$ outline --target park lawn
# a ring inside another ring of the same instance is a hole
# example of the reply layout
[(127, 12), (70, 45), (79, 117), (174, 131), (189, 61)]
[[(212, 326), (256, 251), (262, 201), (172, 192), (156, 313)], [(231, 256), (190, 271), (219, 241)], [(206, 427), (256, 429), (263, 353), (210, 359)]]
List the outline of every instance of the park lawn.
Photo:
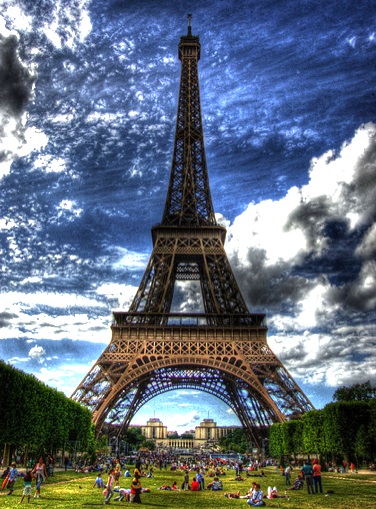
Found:
[[(228, 499), (224, 496), (224, 492), (236, 492), (240, 490), (241, 494), (245, 494), (253, 480), (260, 483), (265, 494), (269, 486), (276, 486), (281, 494), (284, 494), (285, 487), (284, 483), (285, 479), (273, 469), (265, 469), (267, 478), (249, 477), (244, 481), (234, 481), (234, 471), (228, 471), (227, 475), (222, 477), (224, 488), (223, 492), (214, 492), (207, 490), (197, 492), (183, 491), (176, 492), (157, 490), (161, 485), (166, 484), (170, 485), (176, 480), (180, 486), (183, 479), (183, 473), (168, 470), (156, 471), (153, 479), (142, 478), (142, 486), (151, 488), (151, 493), (141, 494), (142, 505), (132, 504), (132, 507), (141, 507), (170, 509), (232, 509), (236, 507), (251, 507), (242, 499)], [(323, 494), (308, 495), (306, 489), (298, 491), (288, 491), (289, 499), (280, 499), (266, 500), (266, 506), (271, 508), (302, 509), (376, 509), (376, 474), (347, 474), (323, 473)], [(41, 490), (42, 498), (38, 499), (31, 498), (30, 505), (37, 509), (72, 509), (96, 507), (103, 506), (104, 497), (101, 490), (93, 487), (96, 474), (78, 474), (71, 472), (57, 472), (44, 483)], [(0, 492), (0, 507), (8, 508), (17, 506), (22, 494), (23, 483), (21, 477), (16, 483), (14, 493), (10, 496), (6, 495), (7, 491)], [(131, 479), (122, 477), (120, 487), (129, 487)], [(116, 502), (112, 500), (110, 506), (127, 505), (127, 502)], [(33, 483), (32, 498), (35, 492), (35, 484)], [(205, 477), (205, 484), (212, 479)], [(327, 490), (334, 491), (326, 496)], [(292, 472), (292, 480), (296, 475)], [(105, 481), (107, 477), (105, 473), (103, 477)], [(195, 475), (191, 472), (190, 479)], [(24, 504), (28, 505), (25, 499)]]

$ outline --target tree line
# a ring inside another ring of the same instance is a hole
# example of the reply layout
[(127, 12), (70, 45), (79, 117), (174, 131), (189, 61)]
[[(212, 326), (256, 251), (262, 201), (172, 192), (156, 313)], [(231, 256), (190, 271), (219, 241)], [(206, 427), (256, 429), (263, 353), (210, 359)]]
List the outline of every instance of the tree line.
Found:
[(95, 440), (95, 434), (91, 413), (88, 409), (68, 398), (61, 392), (47, 386), (32, 375), (27, 374), (0, 360), (0, 404), (1, 414), (0, 443), (4, 445), (4, 463), (9, 462), (10, 456), (16, 448), (21, 448), (26, 456), (28, 453), (36, 455), (46, 453), (52, 453), (57, 450), (68, 449), (72, 442), (79, 442), (81, 451), (89, 451), (94, 448)]
[[(367, 461), (375, 463), (376, 455), (376, 389), (371, 387), (370, 381), (348, 387), (341, 387), (336, 390), (333, 396), (333, 402), (328, 404), (321, 410), (313, 410), (306, 413), (299, 419), (272, 424), (269, 429), (268, 438), (262, 441), (262, 455), (277, 458), (295, 458), (299, 456), (321, 456), (324, 461), (330, 461), (337, 464), (344, 459), (355, 462), (359, 465), (363, 462)], [(229, 450), (243, 454), (250, 451), (250, 444), (247, 443), (244, 429), (236, 429), (225, 437), (221, 438), (220, 445), (223, 450)]]
[(376, 455), (376, 390), (370, 386), (370, 382), (337, 389), (333, 396), (334, 402), (327, 404), (322, 410), (312, 410), (304, 414), (301, 419), (288, 421), (274, 424), (269, 428), (269, 439), (268, 443), (270, 455), (274, 457), (293, 457), (297, 455), (320, 455), (324, 460), (336, 463), (342, 458), (348, 462), (352, 461), (359, 465), (366, 461), (374, 462)]

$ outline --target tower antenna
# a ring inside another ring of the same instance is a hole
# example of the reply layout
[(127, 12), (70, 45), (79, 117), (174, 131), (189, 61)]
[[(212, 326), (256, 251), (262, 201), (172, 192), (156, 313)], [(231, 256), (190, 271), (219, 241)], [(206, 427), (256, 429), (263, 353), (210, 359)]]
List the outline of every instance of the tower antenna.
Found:
[(187, 16), (188, 20), (188, 35), (190, 36), (192, 35), (191, 26), (191, 22), (192, 14), (188, 14)]

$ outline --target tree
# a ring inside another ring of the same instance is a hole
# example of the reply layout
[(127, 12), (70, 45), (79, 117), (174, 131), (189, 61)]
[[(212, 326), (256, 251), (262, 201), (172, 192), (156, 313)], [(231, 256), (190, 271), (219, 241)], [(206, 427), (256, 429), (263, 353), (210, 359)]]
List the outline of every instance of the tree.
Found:
[(180, 438), (185, 439), (193, 439), (194, 437), (195, 436), (191, 433), (183, 433), (180, 437)]
[(369, 403), (366, 401), (344, 401), (346, 402), (331, 403), (325, 406), (324, 411), (324, 426), (326, 441), (326, 446), (328, 450), (335, 455), (340, 456), (344, 456), (348, 462), (355, 454), (355, 444), (359, 428), (363, 425), (367, 427), (369, 420)]
[[(94, 431), (91, 412), (86, 408), (68, 398), (62, 393), (45, 385), (34, 377), (5, 363), (0, 360), (0, 403), (2, 423), (0, 430), (0, 442), (6, 444), (4, 456), (5, 464), (10, 459), (6, 457), (15, 447), (22, 448), (35, 454), (51, 452), (58, 447), (63, 446), (65, 441), (69, 441), (69, 434), (71, 429), (77, 430), (77, 438), (80, 442), (81, 451), (86, 451), (89, 444), (93, 443)], [(17, 390), (16, 397), (9, 397), (10, 394), (14, 395)]]
[(128, 445), (129, 450), (137, 451), (140, 447), (144, 447), (145, 442), (147, 441), (145, 437), (143, 436), (140, 428), (133, 427), (129, 427), (124, 435), (122, 435), (122, 438)]
[(223, 449), (227, 450), (231, 450), (240, 453), (245, 453), (247, 450), (247, 442), (245, 432), (243, 428), (238, 428), (230, 432), (227, 436), (220, 439), (219, 444)]
[(304, 414), (302, 418), (303, 420), (303, 448), (305, 453), (310, 454), (322, 454), (327, 452), (326, 441), (326, 436), (324, 422), (324, 410), (313, 410)]
[(283, 452), (282, 428), (282, 423), (275, 423), (270, 426), (269, 432), (269, 450), (272, 457), (279, 458), (282, 462)]
[(343, 386), (339, 388), (334, 392), (333, 397), (333, 401), (339, 402), (342, 401), (365, 401), (370, 400), (376, 398), (376, 388), (372, 388), (370, 381), (368, 381), (362, 384), (356, 384), (349, 387)]

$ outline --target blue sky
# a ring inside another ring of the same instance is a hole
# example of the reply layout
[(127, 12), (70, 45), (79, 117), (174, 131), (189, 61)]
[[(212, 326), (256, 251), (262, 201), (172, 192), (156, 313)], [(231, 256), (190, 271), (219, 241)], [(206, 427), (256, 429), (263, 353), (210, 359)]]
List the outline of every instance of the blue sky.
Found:
[[(336, 387), (367, 381), (376, 384), (375, 345), (376, 301), (376, 96), (375, 92), (376, 6), (369, 0), (332, 2), (280, 0), (248, 1), (80, 1), (0, 0), (0, 244), (1, 266), (0, 305), (0, 357), (70, 395), (109, 342), (112, 309), (127, 309), (140, 281), (151, 252), (151, 227), (161, 221), (171, 164), (180, 74), (177, 47), (181, 35), (186, 33), (187, 13), (192, 12), (193, 33), (200, 35), (202, 48), (199, 72), (207, 163), (216, 219), (227, 228), (226, 251), (250, 311), (267, 313), (269, 344), (317, 408), (329, 402)], [(175, 391), (148, 402), (133, 421), (140, 425), (150, 417), (159, 417), (170, 429), (187, 430), (209, 415), (220, 424), (234, 424), (238, 420), (227, 407), (213, 397), (194, 391)]]

